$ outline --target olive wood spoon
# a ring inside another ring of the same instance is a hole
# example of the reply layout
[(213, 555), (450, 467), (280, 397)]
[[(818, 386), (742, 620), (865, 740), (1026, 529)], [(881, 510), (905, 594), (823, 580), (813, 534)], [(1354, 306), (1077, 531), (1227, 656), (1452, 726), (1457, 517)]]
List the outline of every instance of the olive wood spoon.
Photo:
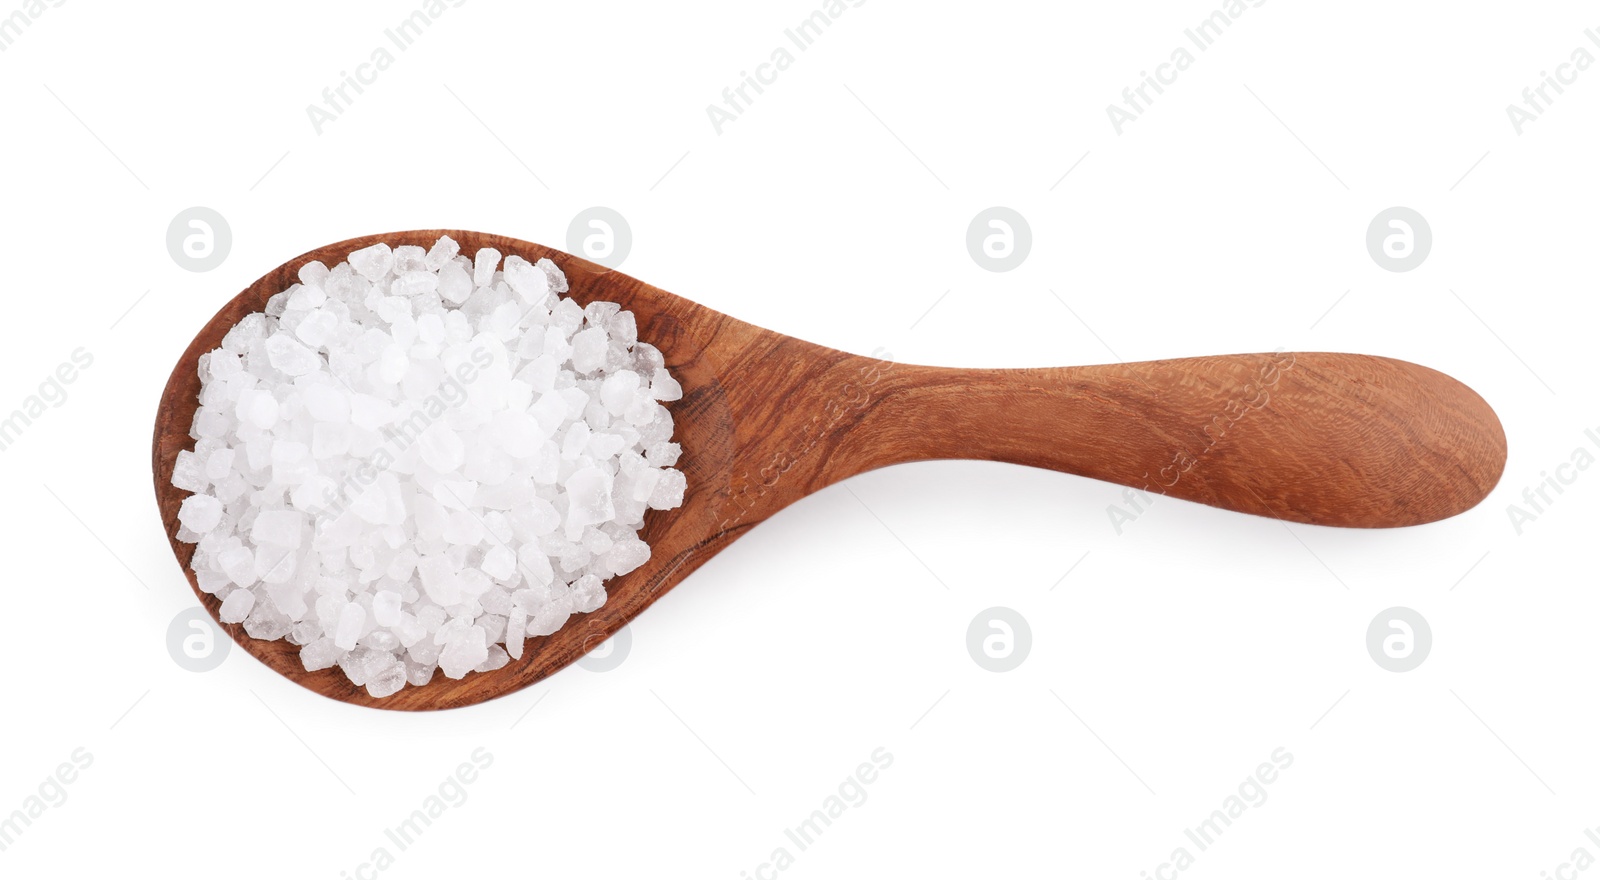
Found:
[(853, 475), (891, 464), (940, 459), (981, 459), (1052, 469), (1227, 509), (1301, 523), (1353, 527), (1397, 527), (1433, 522), (1471, 509), (1496, 485), (1504, 466), (1507, 442), (1495, 413), (1474, 391), (1447, 375), (1402, 360), (1341, 353), (1261, 353), (1066, 368), (960, 369), (907, 365), (840, 352), (744, 323), (607, 268), (547, 247), (499, 235), (453, 230), (416, 230), (361, 237), (321, 247), (283, 263), (232, 299), (204, 326), (180, 358), (162, 395), (154, 430), (153, 467), (157, 501), (174, 554), (204, 606), (217, 618), (220, 601), (200, 591), (189, 565), (195, 546), (176, 539), (178, 509), (187, 493), (170, 484), (177, 453), (194, 447), (189, 428), (198, 405), (198, 362), (239, 320), (297, 281), (297, 268), (314, 259), (332, 266), (373, 242), (427, 246), (449, 234), (468, 256), (486, 246), (533, 261), (548, 256), (565, 272), (576, 302), (611, 301), (636, 314), (639, 338), (658, 347), (685, 396), (670, 405), (688, 488), (681, 508), (648, 512), (641, 536), (653, 550), (643, 567), (607, 582), (608, 601), (595, 612), (573, 616), (557, 633), (528, 640), (522, 658), (498, 670), (451, 680), (437, 673), (430, 683), (375, 700), (335, 668), (307, 673), (291, 643), (251, 639), (237, 623), (221, 626), (245, 650), (282, 675), (320, 694), (355, 704), (401, 710), (445, 709), (491, 700), (541, 681), (605, 640), (711, 557), (786, 505)]

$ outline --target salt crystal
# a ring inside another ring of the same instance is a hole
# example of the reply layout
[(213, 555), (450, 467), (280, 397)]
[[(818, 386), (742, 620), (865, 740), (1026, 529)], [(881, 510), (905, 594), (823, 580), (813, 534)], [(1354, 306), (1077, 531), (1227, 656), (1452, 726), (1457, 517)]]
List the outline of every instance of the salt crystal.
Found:
[(412, 660), (408, 660), (405, 665), (406, 669), (406, 682), (415, 687), (420, 687), (428, 684), (437, 668), (435, 664), (422, 664)]
[(192, 531), (202, 533), (208, 532), (217, 525), (221, 518), (223, 511), (223, 504), (214, 497), (202, 494), (194, 494), (183, 500), (178, 513), (179, 522)]
[(226, 334), (221, 342), (221, 349), (236, 354), (242, 354), (248, 351), (253, 343), (264, 340), (270, 331), (269, 320), (264, 314), (254, 313), (243, 318)]
[(510, 411), (496, 414), (491, 423), (491, 431), (496, 444), (508, 454), (519, 458), (533, 455), (549, 435), (535, 417), (526, 412)]
[(305, 512), (320, 512), (335, 495), (336, 484), (329, 478), (320, 474), (313, 474), (290, 491), (290, 502), (295, 509)]
[(329, 268), (320, 261), (310, 261), (298, 270), (297, 276), (303, 285), (321, 285), (331, 274)]
[(556, 265), (550, 258), (540, 258), (535, 265), (543, 271), (549, 279), (551, 290), (557, 293), (564, 293), (568, 291), (568, 283), (564, 273)]
[(459, 572), (457, 579), (457, 584), (464, 598), (476, 599), (488, 591), (492, 586), (492, 582), (487, 574), (478, 569), (466, 568)]
[(465, 269), (453, 262), (440, 269), (438, 291), (444, 300), (454, 305), (459, 305), (465, 302), (473, 291), (472, 280)]
[(434, 484), (433, 497), (440, 505), (446, 508), (458, 510), (469, 510), (473, 504), (477, 490), (477, 485), (474, 481), (458, 480), (439, 480)]
[(410, 366), (410, 361), (405, 349), (400, 344), (390, 344), (380, 356), (378, 364), (378, 376), (382, 382), (389, 384), (399, 383), (404, 377)]
[(485, 612), (500, 617), (508, 615), (512, 607), (512, 601), (510, 595), (503, 587), (493, 586), (478, 597), (479, 604)]
[(364, 648), (349, 650), (338, 658), (337, 663), (351, 683), (360, 686), (364, 686), (369, 676), (366, 660), (369, 654), (373, 653), (370, 649)]
[(220, 438), (228, 433), (232, 426), (226, 414), (216, 409), (201, 406), (196, 412), (192, 433), (196, 437)]
[(664, 472), (659, 482), (648, 500), (649, 506), (654, 509), (663, 510), (677, 507), (682, 504), (686, 487), (686, 478), (682, 472), (674, 470), (669, 470)]
[(261, 544), (266, 544), (281, 548), (292, 549), (300, 546), (304, 521), (303, 515), (295, 511), (285, 510), (270, 510), (259, 512), (251, 529), (251, 540)]
[(381, 698), (389, 696), (397, 692), (404, 687), (407, 682), (407, 669), (404, 663), (398, 660), (394, 660), (386, 665), (383, 669), (367, 678), (366, 687), (369, 695), (375, 698)]
[(584, 309), (571, 299), (563, 299), (552, 312), (552, 321), (554, 325), (565, 337), (570, 339), (578, 330), (583, 323)]
[(379, 628), (371, 631), (361, 638), (358, 643), (379, 652), (390, 653), (401, 647), (398, 638), (388, 630)]
[(269, 641), (283, 638), (293, 627), (293, 623), (285, 617), (270, 603), (257, 602), (251, 613), (242, 624), (250, 637)]
[(447, 515), (443, 538), (451, 544), (474, 546), (481, 542), (484, 530), (480, 516), (469, 510), (453, 510)]
[(204, 462), (191, 451), (183, 450), (178, 453), (171, 482), (178, 488), (191, 492), (203, 491), (210, 485), (210, 480), (206, 475)]
[(663, 368), (658, 368), (653, 375), (651, 381), (651, 391), (656, 400), (671, 401), (680, 399), (683, 395), (682, 386)]
[(269, 390), (246, 390), (241, 393), (235, 408), (236, 414), (241, 421), (257, 428), (265, 429), (273, 427), (278, 418), (280, 406)]
[(271, 480), (280, 485), (296, 485), (314, 473), (317, 466), (312, 459), (308, 445), (292, 440), (273, 440), (270, 454), (271, 468)]
[(295, 339), (292, 334), (281, 331), (273, 334), (265, 342), (267, 355), (272, 367), (292, 376), (300, 376), (314, 371), (323, 363), (316, 353)]
[(476, 252), (474, 260), (473, 281), (475, 287), (486, 288), (492, 283), (493, 277), (501, 258), (500, 252), (493, 248), (483, 248)]
[(394, 262), (393, 271), (395, 275), (402, 275), (409, 272), (426, 270), (426, 251), (422, 247), (414, 245), (403, 245), (393, 248)]
[(645, 452), (646, 461), (653, 467), (670, 467), (675, 465), (681, 454), (681, 446), (676, 443), (663, 441), (650, 445)]
[(309, 609), (305, 600), (305, 592), (299, 584), (287, 579), (281, 581), (275, 580), (265, 583), (265, 590), (276, 608), (291, 620), (301, 620)]
[(243, 367), (239, 357), (221, 349), (210, 352), (209, 368), (213, 379), (227, 379), (240, 373)]
[(322, 422), (343, 423), (350, 420), (350, 403), (348, 395), (340, 388), (331, 384), (317, 384), (306, 387), (301, 395), (308, 413), (312, 418)]
[(571, 593), (574, 611), (586, 613), (596, 610), (603, 605), (606, 596), (600, 577), (590, 574), (584, 576), (573, 583)]
[(640, 376), (631, 370), (623, 369), (609, 375), (603, 380), (600, 390), (600, 399), (608, 411), (614, 415), (621, 415), (634, 399), (639, 386)]
[(539, 424), (542, 431), (548, 436), (554, 433), (566, 419), (569, 412), (569, 408), (564, 398), (558, 393), (552, 391), (541, 395), (528, 410)]
[(651, 553), (649, 545), (643, 541), (631, 537), (614, 544), (605, 555), (605, 564), (615, 574), (619, 575), (631, 572), (649, 560)]
[[(490, 644), (484, 661), (473, 668), (474, 672), (489, 672), (503, 667), (509, 663), (509, 654), (499, 644)], [(490, 638), (504, 638), (500, 636), (490, 636)]]
[(563, 625), (572, 612), (571, 598), (563, 597), (541, 605), (528, 622), (528, 635), (533, 636), (543, 636), (552, 634)]
[(410, 271), (396, 278), (391, 287), (391, 295), (402, 297), (412, 297), (436, 291), (439, 285), (439, 280), (436, 274), (426, 271)]
[(608, 339), (603, 328), (589, 328), (578, 333), (572, 340), (573, 350), (572, 358), (573, 368), (580, 374), (586, 374), (598, 369), (605, 363)]
[(442, 646), (434, 643), (431, 639), (422, 639), (408, 648), (407, 657), (420, 665), (433, 666), (437, 663)]
[(534, 498), (518, 509), (531, 536), (539, 536), (551, 533), (558, 527), (561, 521), (561, 515), (548, 500), (541, 498)]
[(504, 276), (507, 283), (526, 303), (540, 303), (549, 292), (549, 278), (543, 272), (518, 256), (513, 255), (506, 258), (504, 266)]
[(484, 572), (494, 578), (501, 580), (509, 579), (516, 571), (516, 561), (514, 553), (503, 545), (497, 544), (486, 552), (481, 567)]
[(634, 476), (630, 495), (637, 502), (648, 502), (653, 495), (656, 487), (660, 481), (663, 471), (651, 468), (640, 472)]
[(520, 659), (525, 648), (527, 616), (526, 611), (520, 607), (514, 607), (508, 618), (505, 640), (506, 649), (511, 659)]
[(565, 483), (569, 502), (567, 522), (583, 525), (604, 522), (611, 519), (615, 513), (611, 498), (612, 476), (594, 465), (578, 469)]
[(402, 599), (399, 593), (389, 590), (383, 590), (374, 594), (372, 609), (374, 620), (379, 627), (391, 627), (400, 623)]
[(603, 554), (613, 546), (613, 539), (606, 533), (597, 528), (590, 528), (585, 530), (581, 542), (581, 546), (590, 553), (597, 555)]
[(379, 429), (388, 424), (393, 418), (394, 414), (393, 406), (373, 395), (358, 392), (350, 397), (351, 423), (362, 429), (370, 431)]
[(248, 617), (255, 603), (255, 596), (248, 588), (239, 588), (228, 594), (221, 604), (219, 615), (221, 622), (227, 624), (240, 623)]
[(260, 546), (255, 550), (254, 569), (255, 573), (262, 583), (269, 586), (285, 584), (293, 577), (298, 567), (298, 556), (291, 548)]
[(449, 678), (460, 679), (489, 657), (485, 630), (478, 626), (471, 626), (453, 636), (445, 645), (439, 656), (439, 669)]
[(352, 602), (345, 604), (339, 614), (334, 637), (335, 645), (344, 650), (350, 650), (356, 647), (356, 643), (360, 636), (362, 626), (365, 621), (366, 612), (359, 604)]
[(341, 648), (330, 638), (322, 638), (306, 644), (300, 649), (300, 659), (302, 664), (307, 671), (316, 671), (334, 666), (345, 653), (345, 649)]
[(643, 375), (649, 375), (653, 376), (656, 370), (664, 366), (664, 357), (658, 349), (648, 343), (640, 342), (633, 347), (634, 361), (633, 369)]
[(350, 266), (363, 277), (370, 281), (375, 281), (388, 274), (394, 264), (394, 255), (389, 245), (379, 243), (350, 253), (349, 258)]
[(319, 422), (313, 426), (311, 451), (315, 459), (327, 459), (347, 453), (351, 443), (352, 435), (351, 425)]
[(530, 586), (543, 588), (554, 581), (554, 572), (551, 556), (531, 542), (523, 545), (518, 554), (518, 567)]
[(465, 444), (461, 437), (446, 424), (442, 422), (436, 422), (423, 431), (417, 442), (419, 453), (424, 461), (436, 471), (443, 473), (452, 472), (460, 468), (465, 459)]
[(235, 546), (218, 554), (217, 563), (220, 568), (233, 582), (242, 586), (248, 586), (256, 582), (254, 554), (250, 548)]
[(429, 598), (441, 607), (453, 605), (460, 601), (461, 593), (457, 568), (447, 557), (440, 555), (426, 556), (417, 564), (422, 586)]
[(587, 446), (592, 432), (587, 423), (581, 421), (571, 424), (562, 440), (561, 453), (563, 458), (570, 460), (575, 460), (584, 452)]
[[(196, 572), (197, 585), (203, 592), (214, 595), (219, 595), (232, 582), (225, 573), (216, 570), (202, 569)], [(180, 541), (185, 539), (180, 536)]]
[(432, 272), (438, 272), (458, 254), (460, 249), (459, 244), (447, 236), (442, 236), (428, 251), (425, 258), (425, 267)]
[(426, 629), (414, 615), (406, 612), (401, 612), (399, 620), (390, 627), (402, 645), (408, 648), (415, 644), (426, 635)]

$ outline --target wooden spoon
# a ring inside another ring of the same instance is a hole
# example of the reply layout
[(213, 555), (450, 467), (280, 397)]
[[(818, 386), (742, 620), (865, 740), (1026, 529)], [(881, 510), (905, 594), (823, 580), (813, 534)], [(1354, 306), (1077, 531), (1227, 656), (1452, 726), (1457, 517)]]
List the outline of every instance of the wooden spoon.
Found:
[(195, 546), (177, 540), (178, 509), (187, 493), (170, 485), (177, 453), (194, 447), (190, 432), (200, 387), (196, 359), (219, 346), (225, 331), (296, 281), (298, 268), (312, 259), (335, 265), (357, 249), (379, 242), (428, 246), (447, 233), (470, 255), (485, 246), (532, 260), (549, 256), (566, 272), (574, 299), (613, 301), (636, 314), (640, 338), (659, 347), (686, 395), (671, 406), (689, 487), (681, 509), (648, 512), (642, 536), (653, 549), (645, 566), (607, 582), (608, 600), (598, 611), (574, 616), (557, 634), (528, 640), (522, 659), (493, 672), (446, 678), (375, 700), (336, 668), (307, 673), (289, 642), (251, 639), (239, 624), (221, 625), (241, 647), (278, 672), (316, 693), (361, 705), (404, 710), (450, 709), (492, 699), (539, 682), (601, 643), (716, 553), (785, 506), (849, 476), (894, 463), (959, 458), (1002, 461), (1063, 471), (1223, 508), (1303, 523), (1358, 527), (1408, 527), (1470, 510), (1497, 484), (1506, 458), (1506, 440), (1495, 413), (1476, 393), (1451, 377), (1411, 363), (1381, 357), (1330, 353), (1247, 354), (1082, 367), (993, 370), (911, 366), (836, 351), (746, 324), (604, 267), (546, 247), (508, 237), (455, 230), (418, 230), (362, 237), (322, 247), (283, 263), (234, 298), (203, 327), (176, 365), (161, 400), (154, 431), (153, 467), (157, 502), (175, 555), (204, 606), (217, 618), (220, 600), (199, 590), (190, 563)]

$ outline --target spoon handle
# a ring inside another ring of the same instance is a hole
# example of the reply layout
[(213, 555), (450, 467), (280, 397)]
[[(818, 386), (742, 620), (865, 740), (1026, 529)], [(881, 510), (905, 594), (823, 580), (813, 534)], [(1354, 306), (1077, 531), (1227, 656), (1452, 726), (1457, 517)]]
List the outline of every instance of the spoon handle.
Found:
[(1163, 495), (1290, 521), (1349, 527), (1396, 527), (1431, 522), (1468, 510), (1484, 498), (1499, 480), (1507, 456), (1504, 432), (1492, 409), (1471, 389), (1445, 374), (1401, 360), (1341, 353), (1261, 353), (1071, 368), (995, 370), (883, 365), (856, 388), (858, 419), (840, 436), (832, 466), (840, 472), (859, 472), (887, 464), (950, 458), (995, 460), (1051, 469), (1125, 485), (1148, 500)]

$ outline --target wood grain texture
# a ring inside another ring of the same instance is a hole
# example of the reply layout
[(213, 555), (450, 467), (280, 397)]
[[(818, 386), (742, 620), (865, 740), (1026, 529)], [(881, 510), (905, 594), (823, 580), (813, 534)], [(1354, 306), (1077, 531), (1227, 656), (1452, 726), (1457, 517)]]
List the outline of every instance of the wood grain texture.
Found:
[(485, 246), (532, 260), (548, 256), (566, 272), (576, 301), (610, 300), (636, 313), (640, 338), (659, 347), (686, 396), (670, 405), (689, 487), (681, 509), (648, 512), (642, 537), (653, 549), (645, 566), (607, 582), (608, 602), (594, 613), (576, 615), (556, 634), (529, 640), (521, 661), (456, 681), (437, 675), (429, 685), (374, 700), (334, 668), (306, 673), (289, 642), (251, 640), (240, 625), (220, 624), (241, 647), (273, 669), (314, 692), (355, 704), (403, 711), (454, 708), (493, 699), (544, 679), (598, 645), (734, 539), (803, 496), (861, 472), (895, 463), (952, 458), (995, 460), (1058, 470), (1233, 510), (1305, 523), (1362, 527), (1405, 526), (1435, 521), (1472, 508), (1495, 486), (1505, 463), (1505, 436), (1491, 408), (1466, 386), (1434, 370), (1387, 358), (1334, 353), (1252, 354), (1067, 368), (994, 370), (909, 366), (839, 352), (749, 325), (609, 269), (546, 247), (502, 236), (454, 230), (418, 230), (368, 236), (329, 245), (288, 260), (235, 297), (202, 328), (173, 370), (158, 409), (152, 450), (156, 499), (174, 554), (200, 600), (215, 619), (221, 602), (198, 589), (190, 564), (194, 546), (177, 540), (177, 511), (187, 493), (169, 484), (177, 453), (194, 445), (190, 430), (199, 394), (198, 357), (217, 347), (229, 328), (296, 280), (297, 268), (313, 259), (332, 265), (375, 242), (428, 246), (447, 233), (470, 255)]

